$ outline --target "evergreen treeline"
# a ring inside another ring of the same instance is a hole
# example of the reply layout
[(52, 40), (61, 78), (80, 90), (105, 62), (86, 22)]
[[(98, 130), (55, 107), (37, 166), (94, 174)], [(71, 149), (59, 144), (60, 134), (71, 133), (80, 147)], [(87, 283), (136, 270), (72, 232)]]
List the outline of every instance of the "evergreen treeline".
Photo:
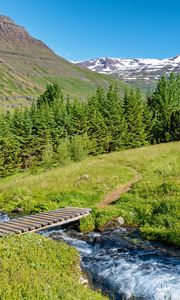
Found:
[(156, 89), (152, 96), (148, 98), (148, 104), (149, 108), (153, 114), (153, 118), (152, 137), (155, 143), (166, 142), (171, 141), (180, 140), (180, 74), (176, 77), (173, 72), (167, 80), (163, 75), (157, 84)]
[(96, 93), (85, 102), (83, 102), (77, 99), (73, 100), (64, 97), (58, 85), (48, 85), (44, 94), (40, 96), (35, 104), (30, 108), (23, 111), (17, 110), (12, 113), (8, 113), (0, 116), (0, 176), (3, 177), (24, 169), (40, 166), (47, 168), (53, 166), (62, 165), (70, 161), (77, 161), (83, 159), (88, 153), (93, 154), (115, 151), (124, 148), (138, 147), (150, 143), (156, 143), (172, 141), (180, 139), (180, 112), (179, 108), (180, 104), (180, 77), (175, 77), (173, 74), (167, 79), (163, 76), (159, 81), (153, 94), (145, 100), (139, 90), (135, 91), (134, 90), (126, 91), (125, 95), (121, 97), (115, 87), (111, 86), (107, 92), (101, 88), (97, 88)]

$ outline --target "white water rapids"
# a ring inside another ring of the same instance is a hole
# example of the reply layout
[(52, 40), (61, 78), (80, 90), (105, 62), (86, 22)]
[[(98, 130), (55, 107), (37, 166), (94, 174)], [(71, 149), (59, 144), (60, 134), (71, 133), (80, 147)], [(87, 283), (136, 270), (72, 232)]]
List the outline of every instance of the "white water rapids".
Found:
[(112, 299), (120, 300), (121, 299), (137, 299), (160, 300), (180, 300), (180, 253), (178, 249), (163, 244), (144, 241), (141, 240), (136, 233), (129, 232), (127, 229), (119, 228), (102, 234), (92, 233), (85, 237), (81, 234), (67, 229), (64, 230), (60, 229), (44, 232), (43, 235), (48, 236), (56, 240), (62, 240), (74, 247), (78, 250), (81, 256), (81, 261), (82, 269), (87, 273), (91, 283), (94, 288), (99, 288), (108, 295)]

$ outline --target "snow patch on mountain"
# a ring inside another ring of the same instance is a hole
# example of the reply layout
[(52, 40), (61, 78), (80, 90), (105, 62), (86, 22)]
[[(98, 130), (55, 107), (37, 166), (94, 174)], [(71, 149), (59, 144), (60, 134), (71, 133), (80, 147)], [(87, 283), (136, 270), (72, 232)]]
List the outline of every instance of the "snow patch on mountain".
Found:
[(78, 65), (100, 73), (114, 75), (126, 81), (136, 80), (138, 79), (147, 80), (156, 80), (160, 78), (164, 74), (168, 75), (172, 72), (179, 73), (180, 71), (180, 56), (170, 58), (162, 59), (140, 58), (131, 59), (121, 58), (111, 58), (107, 57), (92, 59), (86, 61), (72, 62)]

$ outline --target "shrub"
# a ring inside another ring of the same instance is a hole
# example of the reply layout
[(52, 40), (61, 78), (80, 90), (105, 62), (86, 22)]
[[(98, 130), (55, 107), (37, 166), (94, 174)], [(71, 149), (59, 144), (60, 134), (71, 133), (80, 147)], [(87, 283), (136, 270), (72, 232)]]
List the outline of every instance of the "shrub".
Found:
[(109, 222), (111, 220), (120, 216), (122, 216), (122, 215), (119, 211), (118, 209), (111, 209), (111, 210), (107, 208), (108, 209), (101, 209), (101, 210), (99, 209), (94, 211), (95, 224), (96, 228), (96, 229), (101, 230), (103, 230), (107, 222)]
[(94, 230), (95, 228), (95, 223), (94, 219), (92, 215), (89, 216), (85, 218), (82, 218), (80, 221), (80, 225), (79, 227), (81, 232), (90, 232)]
[(153, 215), (158, 214), (168, 214), (169, 212), (172, 213), (175, 208), (172, 204), (162, 200), (162, 201), (156, 203), (153, 207), (152, 213)]
[(42, 153), (42, 164), (45, 169), (50, 169), (52, 167), (54, 158), (54, 154), (52, 145), (50, 141), (45, 145), (45, 147)]
[(146, 225), (140, 228), (142, 236), (147, 239), (152, 240), (165, 241), (169, 243), (172, 243), (178, 246), (180, 246), (180, 227), (168, 229), (164, 227), (154, 227), (147, 225)]
[(56, 161), (62, 166), (66, 165), (67, 164), (71, 161), (70, 147), (70, 143), (69, 139), (62, 139), (60, 144), (58, 146), (56, 156)]
[(70, 144), (71, 152), (71, 159), (76, 162), (76, 161), (80, 161), (84, 159), (88, 154), (90, 151), (91, 147), (91, 143), (87, 135), (82, 135), (84, 136), (74, 136), (71, 140), (71, 146)]

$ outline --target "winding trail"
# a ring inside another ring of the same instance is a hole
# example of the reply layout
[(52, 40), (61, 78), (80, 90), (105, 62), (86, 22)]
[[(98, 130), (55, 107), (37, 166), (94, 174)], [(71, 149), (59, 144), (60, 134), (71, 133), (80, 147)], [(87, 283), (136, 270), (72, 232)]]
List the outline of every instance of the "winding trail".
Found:
[(102, 201), (96, 206), (99, 208), (103, 208), (118, 200), (122, 194), (123, 194), (131, 190), (132, 186), (136, 183), (141, 179), (141, 175), (134, 169), (133, 170), (134, 174), (134, 178), (130, 181), (127, 183), (120, 186), (115, 189), (110, 193), (106, 195)]

